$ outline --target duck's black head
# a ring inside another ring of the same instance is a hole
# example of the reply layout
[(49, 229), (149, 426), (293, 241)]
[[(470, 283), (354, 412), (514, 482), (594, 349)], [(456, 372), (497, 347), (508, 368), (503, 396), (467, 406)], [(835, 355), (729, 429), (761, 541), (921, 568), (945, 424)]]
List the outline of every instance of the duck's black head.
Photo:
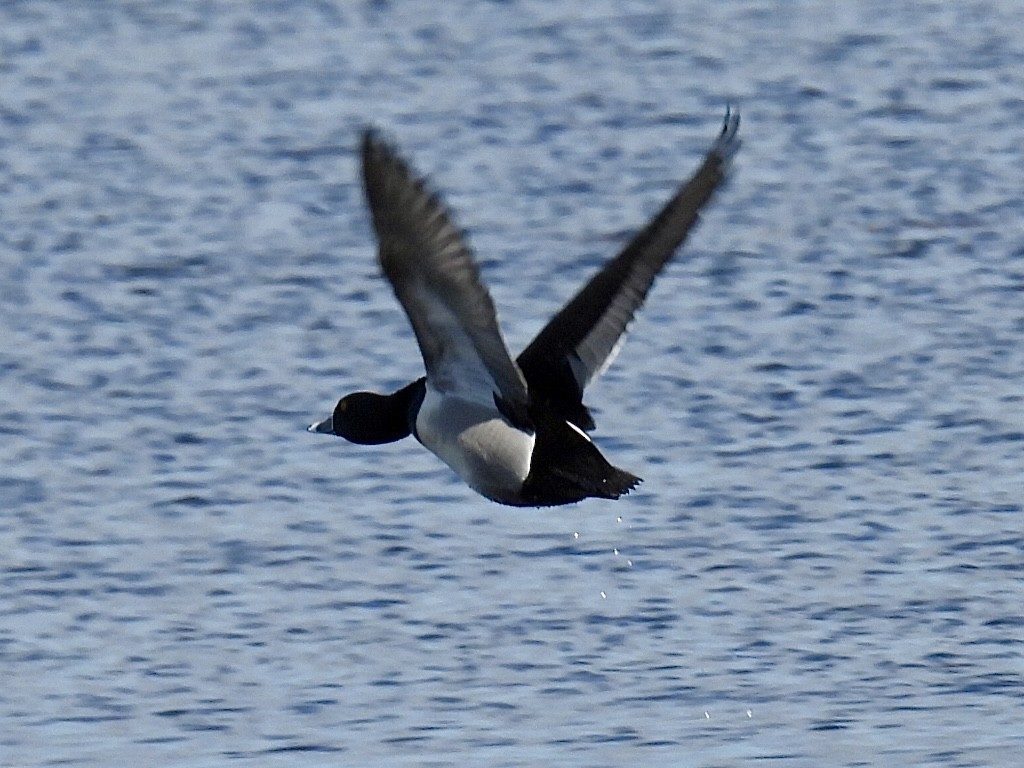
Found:
[(358, 392), (347, 395), (339, 401), (330, 417), (308, 427), (311, 432), (337, 435), (357, 444), (372, 445), (394, 442), (411, 434), (413, 425), (425, 392), (424, 379), (420, 379), (394, 393), (386, 395), (369, 392)]

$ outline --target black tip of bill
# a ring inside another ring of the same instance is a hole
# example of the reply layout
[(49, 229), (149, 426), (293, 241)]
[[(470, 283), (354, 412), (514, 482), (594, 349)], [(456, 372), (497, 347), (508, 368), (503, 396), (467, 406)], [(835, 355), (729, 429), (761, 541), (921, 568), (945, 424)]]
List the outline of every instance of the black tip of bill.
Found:
[(328, 434), (334, 434), (333, 423), (333, 416), (319, 422), (314, 423), (307, 427), (307, 431), (311, 433)]

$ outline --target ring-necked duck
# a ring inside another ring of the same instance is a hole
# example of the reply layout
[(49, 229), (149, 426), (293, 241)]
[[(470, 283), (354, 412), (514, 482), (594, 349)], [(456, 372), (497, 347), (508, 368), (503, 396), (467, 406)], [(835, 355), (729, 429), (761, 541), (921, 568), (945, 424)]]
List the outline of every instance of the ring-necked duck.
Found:
[(515, 361), (511, 358), (498, 326), (494, 304), (481, 279), (469, 245), (440, 200), (374, 129), (365, 131), (362, 143), (363, 179), (379, 246), (379, 261), (411, 323), (424, 360), (427, 375), (389, 395), (359, 392), (342, 397), (330, 417), (309, 427), (310, 431), (339, 435), (354, 443), (370, 445), (396, 441), (411, 434), (453, 469), (472, 488), (495, 502), (519, 506), (553, 506), (595, 497), (615, 499), (635, 488), (641, 478), (609, 464), (585, 433), (596, 426), (582, 399), (583, 390), (613, 359), (624, 338), (624, 333), (656, 277), (698, 220), (698, 214), (724, 180), (730, 158), (738, 147), (739, 113), (727, 110), (722, 130), (696, 173), (683, 184), (658, 214), (562, 308)]

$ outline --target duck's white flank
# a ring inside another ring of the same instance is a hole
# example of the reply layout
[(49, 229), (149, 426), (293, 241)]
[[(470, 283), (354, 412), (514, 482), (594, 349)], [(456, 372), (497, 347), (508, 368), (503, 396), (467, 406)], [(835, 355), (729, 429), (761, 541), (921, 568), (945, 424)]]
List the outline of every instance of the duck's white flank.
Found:
[(472, 488), (485, 496), (499, 501), (516, 498), (530, 472), (535, 436), (512, 427), (501, 415), (494, 406), (456, 396), (435, 392), (428, 382), (424, 399), (416, 419), (416, 433), (421, 443), (445, 462)]

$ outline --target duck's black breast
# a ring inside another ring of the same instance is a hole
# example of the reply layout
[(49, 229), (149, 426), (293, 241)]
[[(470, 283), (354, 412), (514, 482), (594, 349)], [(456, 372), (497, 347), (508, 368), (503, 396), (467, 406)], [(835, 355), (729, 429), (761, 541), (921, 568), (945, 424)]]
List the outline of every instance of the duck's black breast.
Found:
[(521, 490), (522, 504), (530, 506), (553, 506), (577, 502), (590, 497), (616, 499), (633, 489), (641, 482), (640, 478), (609, 463), (584, 432), (544, 407), (533, 407), (530, 414), (536, 430), (536, 440), (529, 474)]

